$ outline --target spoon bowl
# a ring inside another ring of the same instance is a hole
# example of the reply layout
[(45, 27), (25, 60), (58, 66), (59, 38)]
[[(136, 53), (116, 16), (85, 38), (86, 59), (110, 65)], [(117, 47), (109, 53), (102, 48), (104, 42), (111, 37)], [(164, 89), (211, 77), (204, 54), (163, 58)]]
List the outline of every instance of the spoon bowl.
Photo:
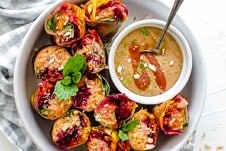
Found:
[(171, 23), (175, 16), (183, 1), (184, 0), (175, 0), (169, 16), (165, 26), (164, 27), (164, 28), (161, 35), (156, 44), (155, 48), (151, 50), (146, 49), (144, 50), (140, 50), (140, 52), (147, 52), (151, 53), (149, 52), (159, 55), (163, 55), (164, 53), (165, 52), (161, 50), (163, 49), (160, 49), (161, 44), (164, 39), (164, 38)]
[[(137, 102), (137, 103), (144, 104), (148, 105), (161, 103), (166, 101), (172, 98), (181, 92), (185, 86), (190, 76), (192, 67), (192, 56), (189, 44), (186, 39), (183, 35), (177, 28), (172, 25), (169, 28), (168, 33), (166, 36), (167, 41), (169, 42), (167, 35), (171, 35), (178, 45), (180, 49), (182, 56), (182, 70), (178, 72), (174, 72), (170, 75), (174, 75), (174, 73), (179, 73), (178, 77), (173, 85), (166, 90), (161, 93), (157, 95), (148, 95), (144, 94), (142, 90), (136, 92), (130, 89), (134, 89), (134, 79), (138, 79), (136, 72), (135, 73), (131, 70), (134, 60), (130, 57), (129, 50), (130, 45), (126, 46), (126, 49), (124, 44), (127, 43), (132, 45), (134, 43), (125, 39), (128, 35), (131, 35), (133, 31), (138, 30), (137, 35), (133, 35), (131, 36), (137, 38), (136, 44), (138, 44), (138, 47), (141, 48), (142, 47), (143, 37), (144, 36), (140, 29), (144, 28), (148, 29), (150, 27), (161, 29), (162, 31), (166, 22), (161, 20), (153, 19), (147, 19), (143, 20), (137, 21), (128, 26), (117, 35), (111, 46), (108, 58), (108, 62), (110, 75), (113, 82), (116, 87), (121, 93), (125, 93), (129, 98)], [(175, 55), (176, 53), (169, 54), (169, 51), (175, 51), (175, 49), (165, 49), (165, 55), (156, 55), (155, 58), (162, 58), (162, 61), (158, 59), (159, 65), (167, 65), (167, 68), (164, 69), (164, 75), (167, 75), (167, 71), (171, 72), (173, 67), (177, 67), (175, 63), (171, 63), (175, 65), (170, 66), (171, 58), (173, 56), (178, 58), (178, 55)], [(143, 66), (145, 70), (149, 70), (156, 72), (152, 69), (152, 65), (148, 64), (146, 69), (143, 62)], [(152, 85), (155, 83), (154, 82), (145, 90), (152, 90), (156, 87)], [(141, 56), (135, 58), (142, 58), (142, 55), (154, 55), (152, 54), (145, 54), (140, 53)], [(170, 78), (166, 78), (166, 83), (169, 83)], [(163, 60), (166, 60), (169, 59), (167, 62), (163, 62)], [(140, 37), (140, 33), (142, 35), (140, 40), (138, 37)], [(154, 76), (152, 80), (153, 81), (156, 79)], [(120, 76), (122, 75), (127, 75), (124, 77)], [(128, 84), (133, 84), (129, 87)], [(151, 49), (151, 45), (150, 47), (147, 49)], [(168, 48), (172, 48), (170, 45)], [(139, 51), (142, 49), (137, 49)], [(142, 66), (142, 64), (137, 63)], [(149, 38), (145, 37), (146, 38), (150, 40)], [(171, 59), (175, 61), (177, 60)], [(130, 39), (133, 40), (133, 38)]]

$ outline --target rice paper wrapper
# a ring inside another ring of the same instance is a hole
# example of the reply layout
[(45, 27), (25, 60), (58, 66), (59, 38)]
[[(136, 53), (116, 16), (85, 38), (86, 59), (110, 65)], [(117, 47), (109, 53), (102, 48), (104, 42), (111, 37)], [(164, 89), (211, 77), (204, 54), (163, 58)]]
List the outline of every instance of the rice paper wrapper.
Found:
[(164, 134), (169, 135), (179, 135), (185, 130), (188, 125), (188, 120), (187, 107), (188, 103), (181, 95), (177, 95), (172, 99), (160, 104), (154, 106), (153, 109), (153, 113), (155, 116), (159, 125), (160, 129)]

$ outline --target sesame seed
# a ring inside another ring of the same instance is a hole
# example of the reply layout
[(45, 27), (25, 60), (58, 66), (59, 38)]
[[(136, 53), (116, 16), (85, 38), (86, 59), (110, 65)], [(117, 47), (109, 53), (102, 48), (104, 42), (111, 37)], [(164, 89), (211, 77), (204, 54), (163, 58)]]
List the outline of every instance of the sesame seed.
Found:
[(128, 63), (131, 63), (132, 61), (132, 59), (130, 58), (128, 58)]
[(148, 68), (153, 71), (155, 72), (156, 71), (156, 67), (154, 65), (150, 64), (148, 64)]
[(134, 79), (139, 79), (140, 77), (141, 76), (137, 73), (133, 75)]
[(117, 72), (120, 73), (122, 72), (123, 67), (122, 66), (118, 66), (117, 68)]
[(172, 66), (173, 66), (174, 62), (173, 60), (170, 60), (169, 65)]

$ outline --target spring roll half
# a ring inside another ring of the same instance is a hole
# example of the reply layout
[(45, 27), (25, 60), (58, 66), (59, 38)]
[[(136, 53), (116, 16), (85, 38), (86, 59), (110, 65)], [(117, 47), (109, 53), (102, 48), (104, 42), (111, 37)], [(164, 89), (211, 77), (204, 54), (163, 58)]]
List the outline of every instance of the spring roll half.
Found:
[(40, 78), (42, 78), (42, 73), (43, 75), (45, 71), (46, 73), (46, 70), (55, 70), (62, 71), (64, 66), (69, 58), (71, 57), (70, 53), (64, 48), (59, 46), (46, 46), (38, 51), (34, 58), (34, 64), (33, 62), (34, 67), (34, 71), (36, 76)]
[(65, 116), (55, 121), (52, 130), (52, 137), (53, 143), (57, 145), (60, 149), (65, 150), (71, 149), (83, 144), (87, 141), (91, 128), (91, 124), (89, 119), (87, 115), (84, 113), (80, 111), (76, 110), (69, 110), (65, 115)]
[(107, 128), (106, 128), (102, 126), (98, 126), (96, 127), (92, 127), (91, 131), (90, 131), (88, 139), (86, 143), (87, 149), (90, 151), (116, 151), (118, 139), (117, 131)]
[(109, 85), (104, 78), (100, 75), (96, 75), (96, 74), (94, 75), (90, 75), (84, 76), (78, 85), (78, 92), (73, 98), (74, 105), (73, 103), (74, 108), (82, 109), (84, 111), (89, 112), (94, 111), (94, 110), (99, 103), (105, 96), (105, 95), (109, 93)]
[(86, 19), (87, 24), (95, 28), (102, 39), (107, 42), (110, 41), (111, 41), (111, 39), (118, 30), (122, 24), (122, 23), (126, 21), (128, 17), (128, 9), (125, 4), (123, 4), (121, 0), (89, 0), (83, 7), (85, 11)]
[(47, 119), (51, 120), (55, 120), (63, 116), (69, 109), (72, 105), (72, 101), (71, 99), (63, 100), (59, 100), (54, 93), (54, 88), (57, 81), (63, 79), (63, 74), (60, 72), (56, 70), (46, 70), (46, 72), (42, 74), (42, 80), (39, 84), (38, 87), (34, 93), (31, 98), (31, 104), (35, 111), (41, 116)]
[(97, 121), (102, 125), (108, 127), (112, 129), (116, 129), (119, 128), (122, 123), (126, 121), (131, 119), (135, 111), (135, 110), (138, 106), (135, 102), (131, 100), (124, 94), (110, 94), (112, 95), (107, 95), (97, 106), (94, 111), (94, 116), (96, 121)]
[(184, 129), (188, 126), (188, 122), (187, 107), (188, 103), (185, 98), (184, 99), (181, 95), (177, 95), (172, 99), (159, 105), (154, 106), (153, 111), (153, 113), (156, 117), (160, 128), (163, 133), (167, 135), (178, 135), (182, 133)]
[(132, 149), (141, 151), (145, 150), (149, 150), (154, 148), (156, 144), (159, 130), (157, 122), (153, 114), (148, 112), (146, 109), (140, 109), (139, 111), (135, 113), (133, 118), (134, 120), (138, 120), (139, 124), (131, 131), (128, 132), (129, 140), (130, 144)]
[(97, 73), (101, 71), (105, 68), (106, 64), (106, 55), (105, 51), (104, 46), (101, 39), (98, 34), (95, 30), (88, 30), (86, 34), (82, 37), (82, 39), (77, 42), (72, 48), (72, 53), (75, 54), (75, 53), (82, 54), (86, 57), (87, 63), (87, 71), (91, 73)]
[(64, 2), (56, 8), (53, 12), (49, 14), (45, 21), (45, 31), (54, 38), (52, 38), (54, 43), (55, 43), (60, 46), (66, 47), (70, 47), (85, 34), (85, 13), (83, 9), (82, 9), (78, 6), (72, 3), (66, 2)]

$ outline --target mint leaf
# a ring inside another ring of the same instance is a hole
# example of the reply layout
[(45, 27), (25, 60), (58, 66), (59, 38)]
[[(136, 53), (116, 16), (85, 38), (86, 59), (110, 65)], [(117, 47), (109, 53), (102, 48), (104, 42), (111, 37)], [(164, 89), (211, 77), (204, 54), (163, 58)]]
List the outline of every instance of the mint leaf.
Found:
[(54, 91), (58, 99), (63, 100), (69, 99), (71, 96), (75, 96), (77, 94), (78, 88), (76, 84), (80, 82), (83, 73), (85, 72), (87, 65), (85, 56), (81, 54), (76, 54), (76, 55), (68, 59), (63, 69), (63, 73), (64, 79), (61, 79), (63, 80), (57, 82), (55, 86)]
[(118, 135), (121, 140), (124, 141), (128, 140), (129, 138), (127, 133), (130, 131), (132, 131), (139, 123), (139, 121), (135, 119), (136, 120), (130, 120), (129, 122), (125, 123), (120, 127)]
[(54, 94), (55, 93), (57, 98), (61, 100), (66, 100), (70, 98), (71, 96), (75, 96), (78, 91), (78, 90), (77, 86), (73, 84), (69, 85), (65, 85), (62, 83), (62, 79), (61, 81), (58, 81), (55, 86), (54, 90)]
[(72, 80), (70, 76), (68, 76), (64, 77), (64, 79), (62, 80), (62, 84), (65, 85), (70, 85), (72, 82)]
[(79, 72), (74, 72), (76, 73), (73, 73), (72, 77), (71, 77), (74, 84), (75, 82), (75, 84), (79, 83), (80, 80), (82, 76), (83, 75)]
[(128, 140), (129, 138), (127, 134), (128, 133), (126, 133), (121, 130), (120, 129), (118, 135), (121, 140), (124, 141)]
[(69, 75), (70, 76), (76, 72), (81, 72), (82, 75), (85, 71), (87, 66), (86, 59), (86, 57), (84, 55), (80, 54), (76, 54), (76, 55), (68, 59), (68, 60), (64, 67), (63, 71), (63, 75), (65, 76)]
[(121, 130), (125, 132), (132, 131), (139, 123), (139, 121), (135, 119), (136, 120), (132, 120), (122, 125)]

